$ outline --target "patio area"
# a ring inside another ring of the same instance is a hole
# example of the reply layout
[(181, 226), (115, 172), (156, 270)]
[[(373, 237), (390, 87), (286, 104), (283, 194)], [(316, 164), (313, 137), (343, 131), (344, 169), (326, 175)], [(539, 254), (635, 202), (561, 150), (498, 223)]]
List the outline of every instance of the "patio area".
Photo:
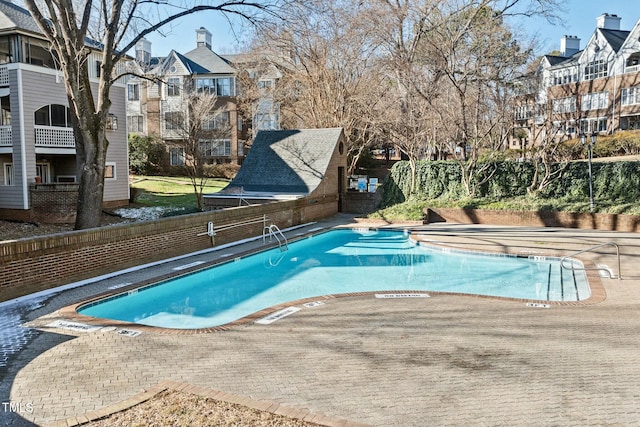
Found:
[[(515, 253), (566, 255), (610, 240), (620, 245), (622, 280), (601, 278), (606, 298), (593, 303), (531, 307), (520, 301), (433, 293), (430, 298), (375, 299), (372, 295), (325, 299), (323, 305), (308, 307), (268, 325), (248, 323), (217, 332), (202, 334), (171, 334), (146, 331), (134, 336), (108, 331), (87, 332), (59, 329), (23, 329), (10, 336), (18, 350), (8, 354), (5, 367), (0, 366), (0, 398), (20, 411), (0, 410), (2, 425), (62, 425), (85, 420), (84, 414), (91, 414), (168, 383), (188, 384), (196, 388), (289, 408), (292, 414), (321, 414), (328, 425), (363, 424), (383, 426), (466, 425), (573, 425), (577, 426), (632, 425), (640, 419), (640, 368), (636, 362), (640, 349), (640, 246), (638, 234), (569, 229), (440, 224), (402, 226), (429, 240), (454, 247)], [(116, 276), (8, 308), (15, 316), (1, 320), (8, 331), (18, 322), (34, 326), (57, 320), (58, 309), (110, 288), (168, 272), (174, 264), (166, 263), (147, 271), (138, 271)], [(604, 246), (579, 258), (618, 269), (614, 248)], [(340, 216), (307, 228), (351, 223), (351, 217)], [(173, 262), (183, 264), (214, 256), (215, 252)], [(256, 242), (224, 250), (225, 254), (248, 250)]]

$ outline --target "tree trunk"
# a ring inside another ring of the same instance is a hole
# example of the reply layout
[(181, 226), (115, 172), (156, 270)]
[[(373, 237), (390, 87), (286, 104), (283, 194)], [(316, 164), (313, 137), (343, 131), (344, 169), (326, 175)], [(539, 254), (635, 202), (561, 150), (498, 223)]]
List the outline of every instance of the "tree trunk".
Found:
[[(99, 115), (88, 109), (76, 112), (80, 117), (75, 120), (76, 114), (72, 114), (73, 119), (74, 136), (76, 144), (76, 168), (79, 179), (79, 186), (75, 226), (75, 230), (93, 228), (100, 226), (104, 192), (104, 181), (106, 157), (108, 142), (106, 138), (104, 127), (104, 120), (100, 119)], [(84, 102), (93, 102), (92, 96), (88, 98)], [(85, 123), (84, 127), (79, 123)]]

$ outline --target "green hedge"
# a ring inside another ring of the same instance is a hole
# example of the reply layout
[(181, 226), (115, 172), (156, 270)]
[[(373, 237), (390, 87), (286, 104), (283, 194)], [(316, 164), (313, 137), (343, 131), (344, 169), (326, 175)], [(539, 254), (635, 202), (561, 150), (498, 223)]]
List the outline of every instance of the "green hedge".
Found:
[[(640, 162), (621, 161), (605, 163), (597, 162), (592, 164), (594, 195), (596, 199), (618, 203), (637, 203), (640, 199)], [(413, 196), (419, 199), (432, 200), (436, 199), (457, 200), (467, 197), (462, 183), (460, 166), (456, 162), (448, 161), (422, 161), (417, 163), (417, 192)], [(480, 187), (478, 197), (498, 200), (509, 198), (525, 196), (534, 174), (534, 165), (529, 162), (507, 161), (493, 164), (496, 169), (494, 176), (486, 183)], [(558, 178), (536, 196), (543, 198), (574, 198), (589, 197), (588, 162), (571, 162)], [(410, 196), (410, 167), (408, 162), (400, 162), (395, 164), (383, 185), (383, 206), (389, 206), (406, 201)]]

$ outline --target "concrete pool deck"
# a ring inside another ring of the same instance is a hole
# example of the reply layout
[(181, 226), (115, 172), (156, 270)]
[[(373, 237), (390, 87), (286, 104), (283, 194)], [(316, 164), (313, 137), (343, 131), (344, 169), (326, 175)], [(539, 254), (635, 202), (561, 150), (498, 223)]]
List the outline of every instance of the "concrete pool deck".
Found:
[[(198, 334), (161, 334), (146, 330), (136, 337), (105, 330), (90, 333), (52, 328), (29, 337), (19, 352), (11, 356), (7, 367), (1, 369), (0, 399), (23, 411), (0, 410), (2, 425), (63, 425), (124, 401), (165, 384), (176, 383), (279, 406), (301, 414), (321, 414), (328, 424), (340, 425), (348, 422), (387, 426), (436, 425), (634, 425), (640, 418), (640, 367), (637, 362), (640, 350), (640, 245), (638, 234), (569, 229), (443, 224), (405, 225), (427, 239), (457, 247), (530, 254), (567, 254), (610, 240), (620, 244), (623, 280), (601, 278), (606, 297), (599, 303), (576, 305), (553, 305), (548, 308), (529, 307), (522, 302), (469, 296), (432, 294), (430, 298), (377, 299), (370, 295), (328, 299), (320, 306), (306, 308), (268, 325), (248, 323), (217, 332)], [(115, 286), (141, 279), (145, 272), (134, 272), (132, 278), (116, 277), (56, 294), (20, 316), (31, 325), (55, 320), (59, 309)], [(616, 269), (615, 249), (603, 247), (580, 258)], [(344, 216), (320, 224), (326, 226), (348, 223), (351, 218)], [(160, 276), (172, 268), (171, 264), (153, 267)], [(197, 257), (175, 263), (194, 262)]]

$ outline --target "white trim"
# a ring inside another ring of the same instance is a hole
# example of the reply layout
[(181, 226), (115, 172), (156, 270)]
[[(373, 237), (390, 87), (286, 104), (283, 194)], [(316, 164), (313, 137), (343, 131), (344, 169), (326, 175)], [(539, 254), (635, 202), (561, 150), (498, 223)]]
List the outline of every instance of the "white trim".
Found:
[(17, 77), (17, 90), (19, 113), (20, 141), (21, 153), (22, 175), (22, 185), (23, 189), (22, 193), (23, 201), (23, 207), (25, 210), (29, 210), (28, 184), (27, 180), (26, 159), (26, 150), (24, 114), (23, 84), (22, 79), (22, 68), (20, 67), (16, 69)]

